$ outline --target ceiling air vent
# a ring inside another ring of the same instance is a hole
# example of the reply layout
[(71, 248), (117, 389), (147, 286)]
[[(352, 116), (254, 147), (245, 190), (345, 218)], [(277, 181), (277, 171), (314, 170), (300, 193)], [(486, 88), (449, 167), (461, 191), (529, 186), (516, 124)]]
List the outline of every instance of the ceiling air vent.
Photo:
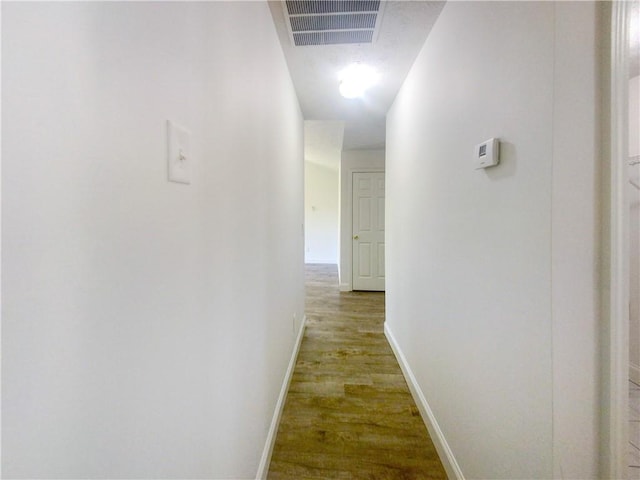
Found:
[(329, 45), (363, 43), (373, 43), (376, 39), (381, 20), (384, 2), (379, 0), (286, 0), (285, 5), (285, 14), (287, 18), (287, 26), (294, 46)]

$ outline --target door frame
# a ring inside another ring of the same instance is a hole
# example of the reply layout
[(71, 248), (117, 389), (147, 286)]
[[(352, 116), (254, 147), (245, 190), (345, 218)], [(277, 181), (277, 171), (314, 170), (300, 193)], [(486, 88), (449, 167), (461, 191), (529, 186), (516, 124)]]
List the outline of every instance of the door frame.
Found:
[(630, 3), (619, 0), (615, 0), (611, 5), (610, 91), (609, 104), (609, 120), (609, 149), (603, 152), (610, 165), (608, 181), (604, 186), (605, 214), (604, 220), (608, 227), (608, 235), (603, 240), (604, 271), (602, 280), (604, 284), (603, 316), (608, 322), (607, 335), (603, 342), (604, 352), (604, 398), (602, 468), (603, 478), (626, 478), (628, 469), (627, 457), (628, 443), (628, 382), (629, 360), (629, 265), (629, 218), (627, 150), (628, 146), (628, 48)]
[(385, 173), (385, 169), (380, 167), (354, 167), (346, 169), (347, 185), (347, 190), (345, 196), (342, 200), (345, 202), (347, 215), (348, 222), (341, 222), (346, 231), (341, 233), (341, 246), (347, 245), (346, 241), (347, 237), (349, 248), (341, 248), (340, 255), (341, 266), (340, 277), (340, 291), (353, 291), (353, 247), (352, 243), (353, 235), (353, 207), (352, 203), (353, 193), (353, 178), (355, 173)]

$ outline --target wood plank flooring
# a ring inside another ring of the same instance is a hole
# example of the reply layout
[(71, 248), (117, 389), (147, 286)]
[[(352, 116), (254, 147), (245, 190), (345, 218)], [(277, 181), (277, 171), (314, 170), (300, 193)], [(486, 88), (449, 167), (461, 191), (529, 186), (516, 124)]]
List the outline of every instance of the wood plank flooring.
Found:
[(409, 391), (399, 366), (383, 333), (384, 311), (384, 293), (364, 292), (339, 292), (336, 266), (331, 265), (306, 265), (306, 305), (307, 325), (280, 423), (268, 475), (268, 479), (446, 479), (446, 474)]

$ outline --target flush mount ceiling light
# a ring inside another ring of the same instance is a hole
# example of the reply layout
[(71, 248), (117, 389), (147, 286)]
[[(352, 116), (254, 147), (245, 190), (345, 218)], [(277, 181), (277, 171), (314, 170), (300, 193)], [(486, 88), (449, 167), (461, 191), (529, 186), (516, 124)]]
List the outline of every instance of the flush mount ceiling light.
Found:
[(350, 65), (340, 72), (338, 76), (340, 82), (339, 87), (340, 94), (344, 97), (348, 99), (362, 97), (367, 90), (379, 81), (379, 76), (373, 68), (359, 63), (355, 63)]

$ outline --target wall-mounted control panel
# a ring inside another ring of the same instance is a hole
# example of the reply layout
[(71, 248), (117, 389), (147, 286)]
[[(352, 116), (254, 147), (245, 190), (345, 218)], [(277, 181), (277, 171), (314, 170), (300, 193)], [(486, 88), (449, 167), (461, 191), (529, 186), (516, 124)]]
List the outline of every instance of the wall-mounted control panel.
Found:
[(190, 132), (184, 128), (179, 126), (169, 120), (167, 121), (168, 173), (168, 180), (179, 183), (190, 184), (191, 178), (191, 169)]
[(473, 161), (475, 169), (487, 168), (498, 165), (499, 161), (499, 155), (500, 143), (497, 138), (492, 138), (476, 146)]

